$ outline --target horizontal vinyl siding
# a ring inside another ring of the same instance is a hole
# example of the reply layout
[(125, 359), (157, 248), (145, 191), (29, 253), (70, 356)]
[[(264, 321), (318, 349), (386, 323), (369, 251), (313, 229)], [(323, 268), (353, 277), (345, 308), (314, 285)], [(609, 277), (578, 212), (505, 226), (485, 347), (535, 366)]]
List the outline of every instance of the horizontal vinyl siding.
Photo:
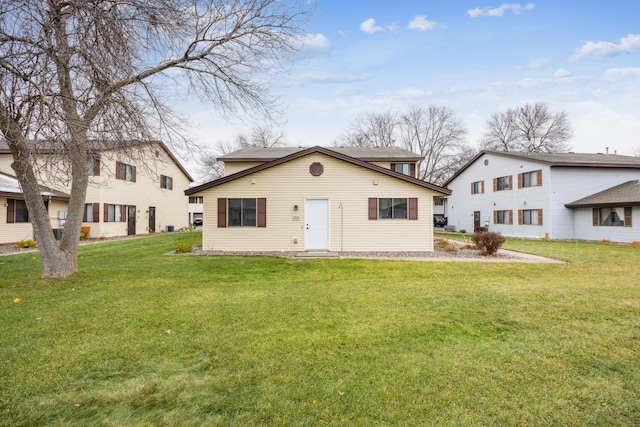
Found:
[[(435, 192), (317, 153), (257, 173), (199, 193), (205, 197), (203, 248), (213, 250), (304, 251), (305, 223), (305, 199), (329, 199), (330, 251), (432, 251), (432, 198)], [(217, 228), (217, 201), (219, 197), (230, 198), (267, 198), (267, 228), (247, 227)], [(368, 220), (368, 201), (369, 197), (418, 197), (418, 220)], [(321, 162), (325, 168), (322, 176), (314, 177), (308, 172), (312, 162)], [(294, 210), (296, 204), (299, 210)]]

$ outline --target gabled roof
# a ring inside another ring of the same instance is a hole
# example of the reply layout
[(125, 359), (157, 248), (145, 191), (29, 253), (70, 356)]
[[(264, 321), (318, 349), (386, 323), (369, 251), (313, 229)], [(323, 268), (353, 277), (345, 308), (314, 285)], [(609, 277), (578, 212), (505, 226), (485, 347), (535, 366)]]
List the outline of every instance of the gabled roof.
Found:
[(294, 152), (286, 156), (278, 158), (242, 171), (190, 188), (184, 192), (187, 196), (221, 185), (266, 169), (268, 169), (314, 153), (320, 153), (330, 157), (380, 173), (425, 188), (447, 195), (451, 194), (450, 190), (438, 186), (394, 171), (347, 155), (324, 147), (316, 146)]
[[(188, 179), (192, 183), (194, 180), (189, 173), (180, 162), (163, 142), (158, 140), (153, 140), (151, 141), (128, 141), (126, 146), (120, 148), (127, 148), (131, 146), (137, 146), (152, 145), (156, 144), (160, 146)], [(55, 153), (56, 150), (54, 144), (38, 140), (40, 141), (29, 141), (36, 147), (38, 153), (47, 154)], [(117, 151), (120, 147), (106, 147), (98, 141), (87, 141), (91, 145), (91, 149), (95, 152)], [(5, 140), (0, 140), (0, 154), (12, 154)]]
[[(424, 157), (407, 150), (396, 147), (331, 147), (330, 150), (361, 160), (368, 161), (416, 162), (423, 159)], [(281, 158), (306, 149), (305, 147), (247, 147), (221, 156), (217, 158), (218, 161), (227, 162), (266, 162)]]
[(477, 160), (485, 154), (493, 155), (541, 163), (553, 167), (583, 167), (606, 168), (635, 168), (640, 169), (640, 157), (619, 155), (612, 154), (576, 153), (571, 152), (565, 153), (518, 152), (508, 152), (484, 150), (479, 153), (460, 169), (450, 178), (446, 181), (445, 186), (447, 185)]
[(605, 190), (586, 197), (564, 205), (568, 208), (608, 207), (635, 206), (640, 205), (640, 181), (636, 180), (632, 180)]
[[(13, 176), (0, 172), (0, 195), (5, 196), (23, 198), (23, 192), (20, 184), (17, 178)], [(49, 197), (55, 199), (67, 200), (71, 197), (66, 193), (62, 192), (40, 185), (41, 193), (43, 197)]]

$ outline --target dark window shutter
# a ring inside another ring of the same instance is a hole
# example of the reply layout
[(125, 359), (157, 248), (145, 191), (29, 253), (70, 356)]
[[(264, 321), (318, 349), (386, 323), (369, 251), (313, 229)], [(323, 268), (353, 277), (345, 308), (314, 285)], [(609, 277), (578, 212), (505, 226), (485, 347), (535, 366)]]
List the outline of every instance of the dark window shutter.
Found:
[(496, 192), (497, 190), (497, 178), (493, 178), (493, 191)]
[(265, 198), (258, 198), (257, 201), (257, 227), (266, 227), (267, 219), (266, 212), (267, 206), (267, 199)]
[(510, 210), (509, 213), (509, 223), (510, 225), (513, 224), (513, 210)]
[(497, 224), (497, 211), (493, 211), (493, 223), (496, 224)]
[(521, 225), (523, 224), (523, 214), (522, 210), (518, 210), (518, 224)]
[(132, 166), (132, 182), (136, 182), (136, 166)]
[(416, 198), (409, 198), (408, 201), (409, 216), (408, 220), (418, 220), (418, 199)]
[(396, 170), (396, 163), (390, 163), (390, 169), (395, 172)]
[(225, 198), (218, 198), (218, 226), (219, 228), (223, 228), (227, 226), (227, 199)]
[(116, 172), (115, 170), (116, 175), (116, 179), (121, 179), (121, 163), (117, 161), (116, 162)]
[(543, 225), (543, 211), (542, 209), (538, 209), (538, 225), (541, 226)]
[(513, 176), (511, 175), (509, 175), (508, 184), (508, 185), (509, 188), (507, 189), (512, 190), (513, 188)]
[(592, 225), (595, 226), (599, 226), (599, 209), (597, 208), (593, 208), (592, 211)]
[(625, 216), (624, 223), (625, 227), (632, 227), (632, 207), (625, 207), (624, 210), (624, 218)]
[(485, 180), (481, 181), (481, 193), (484, 194), (485, 190), (484, 185), (484, 181)]
[(415, 163), (411, 163), (410, 166), (410, 175), (415, 178), (417, 177), (416, 174), (416, 165)]
[(93, 217), (92, 218), (92, 222), (98, 223), (99, 221), (99, 208), (100, 204), (98, 203), (93, 203), (92, 206), (92, 213)]
[(471, 182), (470, 191), (471, 189), (471, 193), (473, 196), (474, 192), (474, 182)]
[(103, 205), (103, 222), (105, 222), (105, 223), (109, 221), (108, 218), (108, 205), (109, 204), (105, 203)]
[(15, 200), (13, 199), (7, 199), (7, 217), (6, 222), (9, 223), (15, 223)]
[(172, 190), (173, 190), (173, 178), (171, 177), (169, 177), (169, 189)]
[(538, 186), (542, 186), (542, 170), (538, 170), (537, 173), (537, 184)]
[(127, 206), (125, 205), (121, 205), (121, 220), (122, 222), (126, 222)]
[(93, 172), (93, 176), (100, 176), (101, 163), (100, 162), (100, 157), (101, 156), (97, 155), (93, 157), (93, 165), (94, 169)]
[(377, 205), (377, 198), (369, 198), (368, 201), (368, 219), (371, 220), (377, 220), (377, 211), (378, 213)]
[(518, 175), (518, 187), (520, 190), (523, 186), (523, 175), (524, 174), (520, 173)]
[(163, 189), (164, 187), (164, 183), (165, 177), (166, 176), (162, 175), (160, 177), (160, 188)]

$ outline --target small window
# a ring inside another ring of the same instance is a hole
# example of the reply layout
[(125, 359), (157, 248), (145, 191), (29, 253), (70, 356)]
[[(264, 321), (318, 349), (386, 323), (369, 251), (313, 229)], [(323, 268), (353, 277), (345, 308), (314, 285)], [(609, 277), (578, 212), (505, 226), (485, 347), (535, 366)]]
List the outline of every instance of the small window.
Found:
[(532, 172), (528, 172), (521, 174), (521, 187), (525, 188), (526, 187), (533, 187), (541, 185), (539, 178), (540, 176), (540, 172), (542, 171), (530, 171)]
[(497, 178), (496, 177), (495, 184), (495, 190), (497, 191), (510, 190), (511, 188), (511, 176), (505, 176)]
[(444, 204), (444, 200), (446, 200), (442, 197), (437, 197), (435, 198), (434, 199), (434, 205), (437, 206), (443, 206)]
[(87, 162), (88, 177), (89, 176), (100, 176), (100, 157), (96, 155), (89, 155)]
[(203, 202), (203, 196), (199, 196), (195, 197), (191, 196), (190, 198), (189, 196), (189, 203), (192, 204), (202, 204)]
[(390, 169), (396, 172), (406, 175), (410, 176), (415, 177), (416, 173), (416, 167), (415, 163), (391, 163), (390, 165)]
[(407, 219), (407, 198), (379, 198), (379, 219)]
[(484, 193), (484, 181), (476, 181), (471, 184), (471, 193), (474, 194), (480, 194)]
[(93, 222), (94, 209), (93, 211), (94, 205), (91, 203), (86, 203), (84, 209), (82, 222)]
[(118, 162), (116, 162), (116, 178), (122, 180), (133, 182), (137, 181), (136, 180), (136, 171), (134, 166)]
[(29, 215), (26, 204), (24, 200), (15, 200), (15, 222), (18, 223), (23, 223), (30, 222), (29, 219)]
[(228, 223), (229, 227), (256, 227), (256, 199), (230, 199), (228, 201)]
[(172, 190), (173, 188), (173, 181), (172, 177), (161, 175), (160, 180), (161, 188), (164, 189)]
[(533, 210), (522, 210), (522, 224), (527, 225), (541, 225), (539, 219), (539, 210), (535, 209), (531, 209)]
[(495, 211), (495, 214), (494, 223), (499, 224), (512, 224), (512, 211), (508, 210), (498, 210), (500, 211)]
[(105, 210), (105, 217), (104, 222), (124, 222), (126, 219), (125, 211), (126, 207), (125, 205), (113, 204), (107, 204)]

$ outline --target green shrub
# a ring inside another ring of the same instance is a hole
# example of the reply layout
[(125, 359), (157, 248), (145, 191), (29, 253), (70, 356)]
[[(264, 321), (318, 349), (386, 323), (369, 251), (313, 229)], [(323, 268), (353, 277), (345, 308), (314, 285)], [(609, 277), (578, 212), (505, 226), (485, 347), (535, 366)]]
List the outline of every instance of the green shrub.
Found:
[(192, 245), (185, 243), (180, 243), (178, 244), (177, 244), (175, 252), (178, 254), (183, 253), (190, 253), (192, 250)]
[(27, 239), (29, 240), (23, 240), (16, 243), (16, 246), (19, 248), (37, 248), (37, 242), (31, 239)]
[(465, 234), (466, 233), (466, 229), (462, 229), (461, 228), (460, 233)]
[(85, 236), (84, 232), (81, 231), (79, 237), (80, 240), (85, 240), (86, 236)]
[(486, 231), (486, 228), (484, 228), (484, 232), (482, 229), (475, 232), (471, 240), (475, 244), (477, 249), (480, 250), (483, 255), (493, 255), (502, 245), (505, 241), (505, 239), (500, 233), (496, 232), (492, 232)]

